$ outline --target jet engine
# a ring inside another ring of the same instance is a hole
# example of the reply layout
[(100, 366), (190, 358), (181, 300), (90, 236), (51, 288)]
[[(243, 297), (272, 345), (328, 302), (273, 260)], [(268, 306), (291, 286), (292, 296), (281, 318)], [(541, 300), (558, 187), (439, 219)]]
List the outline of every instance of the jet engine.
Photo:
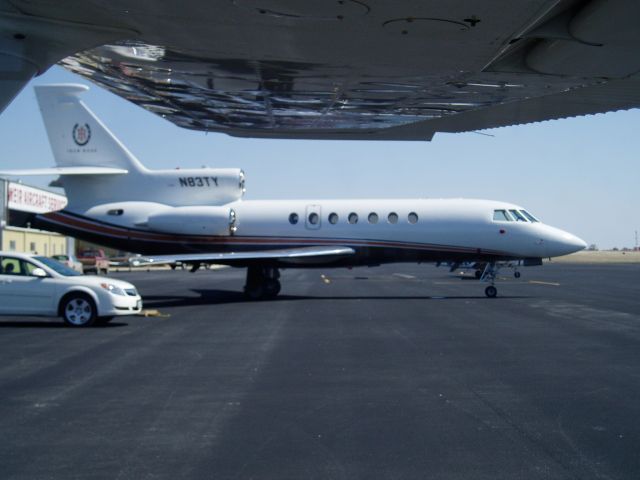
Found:
[(236, 219), (234, 210), (228, 207), (222, 206), (191, 206), (187, 207), (177, 207), (166, 209), (150, 215), (147, 220), (146, 225), (149, 229), (160, 232), (185, 234), (190, 235), (214, 235), (218, 236), (227, 235), (233, 235), (236, 229), (235, 224)]

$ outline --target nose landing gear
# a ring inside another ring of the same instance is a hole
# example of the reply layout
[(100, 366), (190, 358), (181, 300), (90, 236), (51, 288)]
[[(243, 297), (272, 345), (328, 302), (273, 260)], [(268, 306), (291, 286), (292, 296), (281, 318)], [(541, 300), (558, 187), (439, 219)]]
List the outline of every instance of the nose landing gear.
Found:
[(489, 298), (495, 298), (497, 295), (497, 289), (494, 284), (497, 275), (499, 271), (499, 266), (495, 262), (491, 262), (486, 264), (485, 268), (480, 278), (480, 281), (489, 282), (492, 284), (485, 288), (485, 295)]
[(251, 300), (259, 300), (275, 298), (279, 293), (281, 289), (281, 285), (279, 281), (280, 275), (278, 268), (257, 266), (249, 266), (247, 272), (246, 283), (244, 289), (245, 296)]
[(493, 298), (497, 296), (497, 289), (495, 286), (491, 285), (485, 288), (485, 295), (489, 298)]

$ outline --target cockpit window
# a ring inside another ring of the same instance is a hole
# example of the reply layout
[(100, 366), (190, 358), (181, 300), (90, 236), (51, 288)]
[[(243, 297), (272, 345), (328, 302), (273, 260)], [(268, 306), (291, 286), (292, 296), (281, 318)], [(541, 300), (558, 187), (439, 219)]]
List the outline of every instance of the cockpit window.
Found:
[(540, 221), (526, 211), (525, 210), (521, 210), (520, 212), (533, 223), (539, 222)]
[(512, 221), (512, 220), (506, 210), (494, 210), (493, 220), (496, 221)]
[(511, 215), (517, 220), (515, 221), (527, 222), (527, 221), (524, 215), (519, 212), (518, 210), (512, 209), (508, 211), (512, 214)]

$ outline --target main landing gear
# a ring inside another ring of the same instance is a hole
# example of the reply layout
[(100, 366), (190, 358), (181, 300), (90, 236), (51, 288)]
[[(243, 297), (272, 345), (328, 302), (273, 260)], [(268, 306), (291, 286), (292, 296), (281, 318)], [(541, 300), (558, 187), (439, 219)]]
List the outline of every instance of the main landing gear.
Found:
[(281, 289), (281, 285), (279, 281), (280, 275), (278, 268), (258, 266), (250, 266), (247, 270), (246, 283), (244, 289), (244, 293), (246, 297), (252, 300), (259, 300), (276, 298)]

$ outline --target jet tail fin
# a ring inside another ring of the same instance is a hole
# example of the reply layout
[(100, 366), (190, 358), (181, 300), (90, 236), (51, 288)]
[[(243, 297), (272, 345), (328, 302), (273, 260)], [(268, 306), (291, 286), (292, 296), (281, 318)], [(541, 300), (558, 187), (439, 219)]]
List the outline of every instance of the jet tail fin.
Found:
[(144, 170), (143, 166), (135, 157), (92, 112), (80, 99), (80, 95), (86, 91), (88, 87), (76, 84), (60, 84), (34, 87), (57, 167), (102, 167), (122, 169), (132, 172)]

